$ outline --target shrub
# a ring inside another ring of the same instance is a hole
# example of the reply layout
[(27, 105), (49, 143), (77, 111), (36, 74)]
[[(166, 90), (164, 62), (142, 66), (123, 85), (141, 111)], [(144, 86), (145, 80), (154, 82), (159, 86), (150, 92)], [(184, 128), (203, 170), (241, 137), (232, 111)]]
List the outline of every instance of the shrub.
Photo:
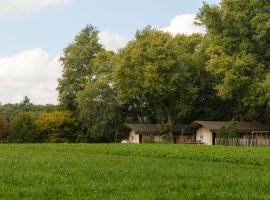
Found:
[(17, 114), (11, 122), (11, 128), (10, 141), (16, 143), (30, 143), (39, 142), (40, 140), (39, 134), (37, 132), (36, 126), (32, 117), (31, 113), (27, 112), (23, 112), (18, 114)]
[(229, 124), (228, 127), (224, 128), (226, 127), (223, 127), (217, 131), (217, 138), (238, 138), (239, 136), (239, 134), (236, 128), (236, 123), (233, 119)]
[(42, 137), (43, 142), (58, 143), (71, 142), (75, 142), (76, 138), (76, 124), (70, 112), (65, 112), (55, 111), (57, 112), (43, 113), (37, 118), (36, 123), (39, 131)]
[(227, 138), (228, 136), (227, 131), (225, 127), (223, 127), (217, 131), (217, 138)]

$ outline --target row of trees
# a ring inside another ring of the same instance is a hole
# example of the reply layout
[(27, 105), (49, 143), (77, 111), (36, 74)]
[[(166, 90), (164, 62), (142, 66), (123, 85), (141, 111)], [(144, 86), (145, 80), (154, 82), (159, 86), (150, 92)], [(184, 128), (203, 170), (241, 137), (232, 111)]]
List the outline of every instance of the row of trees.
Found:
[(67, 112), (56, 111), (54, 112), (45, 112), (36, 116), (36, 113), (25, 112), (21, 112), (16, 115), (12, 120), (9, 125), (0, 117), (0, 136), (1, 142), (27, 143), (40, 143), (44, 142), (53, 143), (75, 142), (79, 140), (77, 132), (77, 125), (71, 113)]
[(44, 112), (49, 112), (61, 110), (59, 108), (59, 106), (55, 105), (48, 104), (46, 105), (35, 105), (31, 103), (29, 98), (25, 96), (21, 103), (11, 104), (7, 104), (1, 105), (0, 103), (0, 116), (6, 123), (10, 123), (14, 117), (18, 114), (22, 112), (28, 112), (35, 113), (36, 115), (41, 113)]
[(172, 135), (172, 128), (174, 123), (188, 123), (196, 119), (209, 120), (258, 120), (269, 124), (270, 94), (270, 2), (266, 0), (222, 0), (220, 4), (215, 6), (205, 4), (198, 13), (196, 23), (206, 28), (206, 34), (180, 35), (175, 35), (150, 27), (137, 31), (133, 40), (116, 53), (107, 50), (99, 43), (98, 32), (92, 25), (86, 26), (76, 37), (74, 41), (64, 50), (64, 54), (60, 60), (64, 68), (62, 76), (59, 80), (58, 88), (60, 105), (59, 109), (69, 111), (77, 126), (76, 133), (81, 142), (109, 142), (114, 140), (116, 135), (119, 137), (121, 128), (125, 122), (146, 122), (167, 124), (170, 138)]
[(184, 35), (172, 35), (154, 28), (148, 27), (136, 33), (135, 38), (117, 53), (106, 51), (98, 41), (98, 31), (92, 26), (87, 26), (65, 50), (64, 55), (61, 59), (64, 68), (63, 75), (59, 82), (58, 90), (60, 95), (60, 102), (63, 108), (73, 112), (84, 128), (85, 133), (95, 136), (104, 136), (117, 131), (124, 121), (137, 122), (162, 122), (168, 124), (170, 136), (172, 133), (172, 124), (178, 122), (183, 122), (187, 123), (195, 119), (214, 120), (230, 120), (234, 118), (238, 120), (258, 120), (269, 123), (269, 115), (270, 101), (269, 97), (270, 63), (270, 25), (269, 1), (254, 0), (242, 1), (223, 0), (220, 5), (214, 6), (204, 4), (197, 16), (197, 24), (206, 27), (207, 31), (205, 35), (194, 34), (190, 36)]

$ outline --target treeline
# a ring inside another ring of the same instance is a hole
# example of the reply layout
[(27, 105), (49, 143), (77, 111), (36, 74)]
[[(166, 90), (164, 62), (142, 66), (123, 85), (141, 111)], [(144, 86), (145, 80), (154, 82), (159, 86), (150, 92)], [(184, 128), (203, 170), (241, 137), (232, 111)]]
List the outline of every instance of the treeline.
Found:
[[(172, 128), (174, 123), (188, 123), (194, 120), (258, 120), (269, 124), (270, 88), (270, 2), (266, 0), (249, 0), (245, 1), (223, 0), (219, 6), (204, 4), (197, 15), (196, 24), (206, 27), (206, 34), (175, 35), (150, 27), (137, 31), (133, 40), (116, 53), (107, 50), (99, 43), (98, 30), (91, 25), (86, 26), (76, 37), (74, 41), (66, 48), (60, 60), (64, 68), (58, 87), (59, 94), (60, 110), (69, 112), (76, 125), (75, 138), (70, 141), (95, 142), (109, 142), (121, 137), (121, 129), (124, 123), (146, 122), (167, 124), (169, 135), (172, 136)], [(62, 142), (65, 140), (58, 140), (55, 142)]]
[(57, 105), (48, 104), (46, 105), (35, 105), (31, 103), (29, 98), (28, 97), (24, 97), (23, 101), (21, 103), (11, 104), (7, 104), (1, 105), (0, 103), (0, 117), (8, 123), (10, 123), (15, 116), (19, 113), (24, 112), (30, 112), (36, 115), (41, 113), (44, 112), (49, 112), (56, 111), (60, 110), (60, 107)]

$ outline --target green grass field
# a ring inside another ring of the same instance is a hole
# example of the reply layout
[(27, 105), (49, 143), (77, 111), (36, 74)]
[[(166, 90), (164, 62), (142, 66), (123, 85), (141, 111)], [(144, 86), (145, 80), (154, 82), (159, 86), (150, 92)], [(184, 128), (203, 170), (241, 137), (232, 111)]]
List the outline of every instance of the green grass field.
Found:
[(270, 148), (242, 148), (170, 145), (89, 145), (85, 144), (73, 145), (53, 145), (46, 144), (42, 145), (0, 145), (0, 199), (148, 199), (248, 199), (270, 199)]

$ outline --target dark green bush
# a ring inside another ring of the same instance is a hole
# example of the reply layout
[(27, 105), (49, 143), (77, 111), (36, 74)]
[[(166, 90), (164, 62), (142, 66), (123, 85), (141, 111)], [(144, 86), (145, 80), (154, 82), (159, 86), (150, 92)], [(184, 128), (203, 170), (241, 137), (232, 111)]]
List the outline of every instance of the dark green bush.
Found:
[(227, 127), (223, 127), (217, 131), (217, 138), (239, 138), (240, 136), (237, 130), (236, 126), (236, 122), (233, 120), (232, 120)]

